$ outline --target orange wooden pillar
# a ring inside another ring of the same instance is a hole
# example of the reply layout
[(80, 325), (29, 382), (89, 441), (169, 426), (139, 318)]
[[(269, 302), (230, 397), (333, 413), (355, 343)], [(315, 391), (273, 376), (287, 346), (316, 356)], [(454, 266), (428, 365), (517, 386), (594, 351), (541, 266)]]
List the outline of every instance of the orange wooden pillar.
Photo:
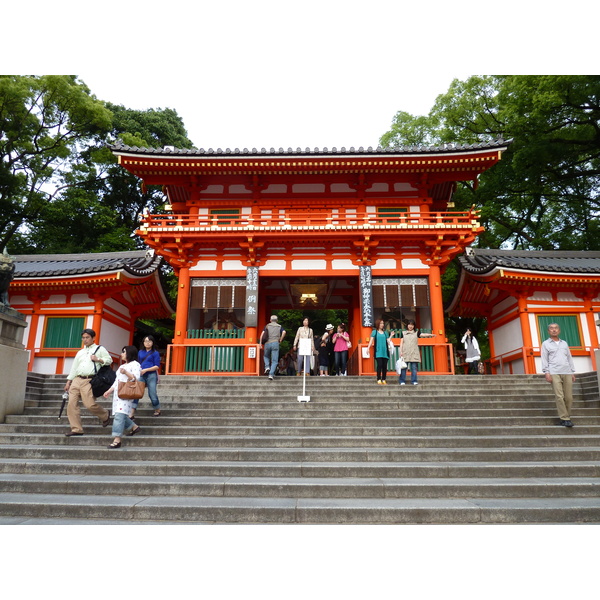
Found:
[[(190, 276), (189, 267), (182, 267), (179, 272), (179, 277), (177, 301), (177, 310), (176, 314), (174, 338), (173, 342), (177, 345), (184, 344), (187, 337), (187, 329), (189, 305), (190, 285)], [(183, 372), (185, 364), (185, 348), (181, 346), (176, 346), (173, 350), (171, 361), (171, 370), (176, 373)]]
[[(437, 342), (445, 342), (445, 335), (444, 314), (440, 268), (436, 265), (431, 265), (429, 274), (430, 290), (431, 320), (432, 320), (432, 332), (436, 337), (433, 339)], [(436, 372), (447, 372), (449, 368), (448, 363), (448, 358), (445, 346), (437, 344), (434, 347), (434, 363)]]
[[(531, 349), (533, 345), (530, 327), (526, 293), (520, 293), (518, 299), (518, 308), (521, 330), (522, 330), (523, 346), (526, 349)], [(533, 374), (536, 372), (534, 360), (529, 351), (525, 350), (524, 367), (525, 374)]]
[(41, 305), (43, 298), (33, 298), (33, 304), (30, 323), (29, 324), (29, 332), (28, 332), (26, 349), (29, 353), (28, 371), (33, 371), (35, 358), (35, 342), (37, 338), (39, 324)]

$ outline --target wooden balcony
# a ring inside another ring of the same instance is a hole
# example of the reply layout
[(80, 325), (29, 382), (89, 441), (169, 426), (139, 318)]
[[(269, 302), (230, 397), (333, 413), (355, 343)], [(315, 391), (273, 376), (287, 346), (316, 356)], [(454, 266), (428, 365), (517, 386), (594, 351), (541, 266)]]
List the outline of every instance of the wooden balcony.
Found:
[(390, 234), (394, 232), (424, 233), (429, 235), (444, 232), (477, 232), (481, 230), (478, 211), (471, 210), (462, 212), (423, 212), (390, 214), (381, 215), (374, 212), (369, 212), (358, 215), (339, 215), (328, 212), (319, 213), (262, 215), (196, 215), (188, 214), (166, 215), (143, 215), (138, 233), (141, 237), (176, 233), (178, 237), (209, 233), (213, 237), (227, 237), (237, 234), (246, 235), (264, 232), (278, 237), (284, 234), (294, 237), (300, 237), (315, 233), (340, 236), (356, 233), (361, 234), (381, 231)]

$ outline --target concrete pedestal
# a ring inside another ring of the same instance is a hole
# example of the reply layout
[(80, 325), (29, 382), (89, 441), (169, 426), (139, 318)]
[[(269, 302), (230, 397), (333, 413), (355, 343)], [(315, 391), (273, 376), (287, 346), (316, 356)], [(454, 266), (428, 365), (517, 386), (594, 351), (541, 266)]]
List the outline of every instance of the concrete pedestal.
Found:
[(0, 423), (4, 423), (6, 414), (22, 414), (24, 409), (25, 392), (27, 375), (28, 355), (22, 342), (24, 333), (27, 323), (21, 314), (12, 309), (8, 309), (0, 304)]

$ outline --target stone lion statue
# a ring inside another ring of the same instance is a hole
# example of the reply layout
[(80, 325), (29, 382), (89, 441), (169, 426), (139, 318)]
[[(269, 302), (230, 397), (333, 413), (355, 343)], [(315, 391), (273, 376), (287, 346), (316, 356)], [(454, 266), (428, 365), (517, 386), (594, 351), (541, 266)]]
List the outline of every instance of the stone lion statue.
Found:
[(5, 248), (3, 253), (0, 257), (0, 303), (7, 307), (10, 307), (8, 295), (8, 290), (14, 275), (15, 267), (14, 261), (8, 254)]

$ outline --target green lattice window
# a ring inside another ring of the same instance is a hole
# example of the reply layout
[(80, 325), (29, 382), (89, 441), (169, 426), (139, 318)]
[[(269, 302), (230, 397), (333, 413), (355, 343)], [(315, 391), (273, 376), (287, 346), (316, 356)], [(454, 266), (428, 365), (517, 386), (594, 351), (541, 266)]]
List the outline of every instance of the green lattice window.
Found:
[(378, 207), (377, 212), (378, 218), (384, 223), (400, 223), (403, 217), (405, 218), (407, 211), (407, 207)]
[(85, 327), (85, 317), (48, 317), (46, 320), (46, 327), (43, 348), (81, 348), (81, 333)]
[(538, 315), (537, 318), (540, 343), (549, 338), (548, 329), (549, 323), (557, 323), (560, 328), (560, 338), (566, 341), (570, 347), (582, 347), (582, 338), (579, 323), (579, 319), (577, 315)]
[(232, 221), (228, 218), (234, 217), (235, 221), (239, 218), (240, 214), (240, 209), (211, 209), (210, 212), (211, 217), (216, 217), (219, 225), (231, 225)]

